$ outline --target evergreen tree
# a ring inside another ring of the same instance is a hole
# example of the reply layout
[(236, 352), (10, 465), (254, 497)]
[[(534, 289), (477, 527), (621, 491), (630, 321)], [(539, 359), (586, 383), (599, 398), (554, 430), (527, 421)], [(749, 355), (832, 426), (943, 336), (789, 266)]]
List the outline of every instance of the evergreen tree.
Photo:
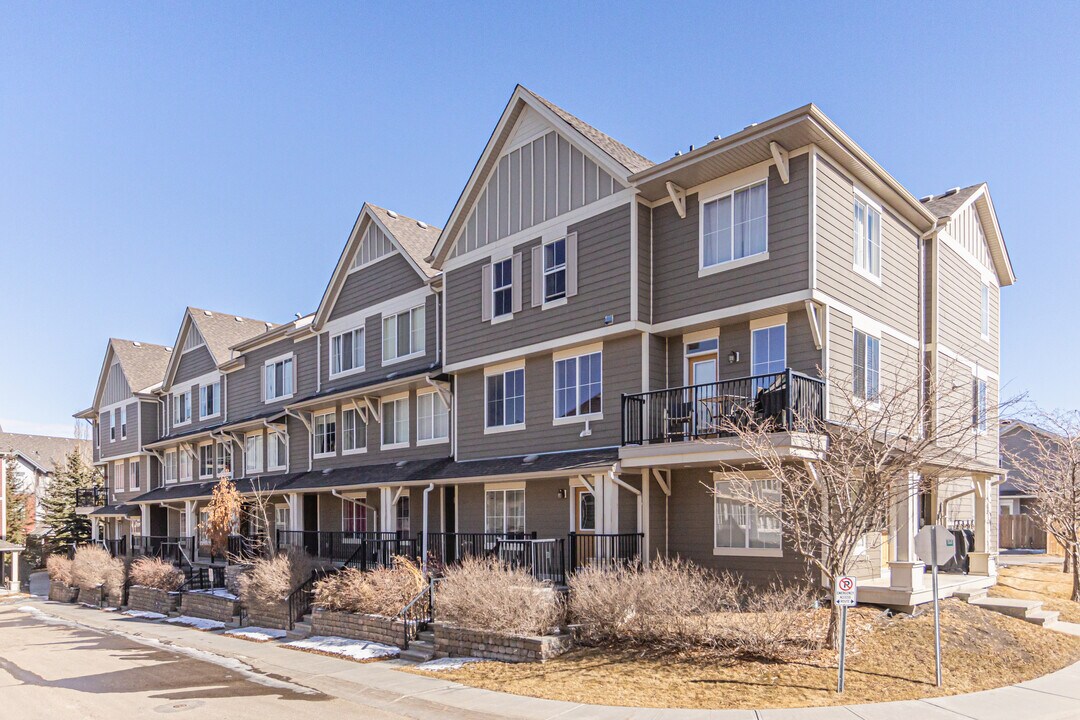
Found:
[(10, 454), (5, 461), (6, 503), (6, 515), (7, 540), (19, 545), (25, 545), (26, 535), (27, 507), (27, 499), (28, 495), (19, 485), (17, 478), (19, 470), (18, 462), (14, 454)]
[(103, 487), (103, 479), (98, 471), (89, 463), (80, 450), (74, 448), (56, 467), (55, 476), (42, 503), (45, 523), (50, 527), (53, 540), (64, 544), (89, 542), (91, 535), (91, 522), (89, 516), (76, 514), (77, 501), (76, 496), (77, 490)]

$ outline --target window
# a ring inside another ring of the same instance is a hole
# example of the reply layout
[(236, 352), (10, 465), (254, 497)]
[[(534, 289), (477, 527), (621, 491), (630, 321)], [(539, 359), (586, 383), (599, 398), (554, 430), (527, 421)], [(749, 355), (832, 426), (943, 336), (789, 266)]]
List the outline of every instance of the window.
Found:
[(264, 398), (266, 402), (287, 398), (293, 396), (294, 372), (294, 360), (290, 355), (289, 357), (268, 361), (265, 366)]
[(880, 230), (881, 222), (880, 211), (865, 200), (856, 195), (854, 202), (854, 256), (856, 269), (878, 279), (881, 277), (881, 249)]
[(185, 424), (191, 421), (191, 390), (173, 395), (173, 425), (176, 426)]
[(126, 488), (125, 475), (126, 461), (119, 461), (114, 464), (114, 492), (122, 491)]
[(230, 441), (217, 443), (216, 468), (216, 476), (219, 477), (231, 472), (232, 460), (232, 445)]
[(263, 466), (263, 450), (264, 444), (262, 432), (250, 434), (245, 437), (245, 450), (244, 454), (245, 466), (245, 474), (253, 474), (262, 472)]
[(105, 423), (105, 415), (99, 414), (97, 422), (94, 428), (95, 433), (95, 441), (96, 447), (100, 448), (101, 439), (103, 427)]
[(981, 286), (981, 334), (983, 339), (989, 339), (990, 329), (990, 287), (985, 284)]
[(358, 502), (343, 498), (342, 501), (342, 530), (345, 532), (351, 532), (358, 533), (367, 531), (367, 518), (366, 507)]
[(201, 479), (206, 478), (211, 478), (214, 476), (215, 468), (214, 444), (199, 445), (199, 476)]
[(407, 395), (396, 399), (384, 399), (382, 403), (382, 412), (381, 421), (382, 425), (381, 444), (383, 448), (407, 446), (409, 441), (409, 401)]
[(382, 359), (384, 363), (401, 359), (416, 354), (422, 354), (425, 349), (425, 309), (423, 305), (396, 314), (383, 317)]
[(525, 532), (525, 491), (523, 487), (518, 489), (487, 490), (485, 494), (485, 532), (489, 533), (510, 534), (521, 534)]
[(365, 369), (365, 331), (362, 327), (331, 337), (330, 359), (331, 365), (330, 374), (336, 375)]
[(342, 413), (342, 454), (362, 452), (366, 450), (367, 430), (366, 424), (355, 409), (344, 409)]
[(403, 495), (398, 501), (396, 508), (396, 530), (401, 533), (409, 533), (411, 524), (410, 519), (410, 499), (407, 495)]
[(279, 531), (280, 532), (288, 531), (290, 526), (290, 520), (289, 505), (275, 505), (275, 537)]
[(166, 451), (164, 458), (164, 482), (168, 483), (177, 481), (178, 476), (177, 467), (177, 455), (176, 451)]
[(988, 427), (987, 416), (987, 381), (976, 377), (973, 381), (973, 415), (972, 420), (975, 431), (979, 433), (985, 433)]
[(486, 376), (486, 428), (514, 428), (523, 427), (525, 422), (525, 392), (524, 369), (520, 368)]
[(432, 391), (417, 394), (417, 440), (418, 444), (444, 441), (448, 439), (449, 425), (449, 412), (438, 391)]
[(596, 528), (596, 512), (595, 497), (592, 492), (583, 491), (578, 494), (578, 531), (595, 532)]
[(181, 450), (178, 455), (179, 467), (179, 475), (181, 481), (190, 481), (192, 478), (192, 458), (189, 452), (185, 450)]
[[(779, 519), (756, 507), (751, 507), (734, 496), (731, 481), (717, 480), (715, 484), (714, 505), (714, 554), (752, 554), (781, 555), (781, 531)], [(773, 478), (752, 481), (751, 490), (755, 496), (779, 506), (781, 500), (779, 480)]]
[(602, 414), (602, 353), (600, 351), (555, 361), (555, 418), (560, 419), (598, 416)]
[(126, 439), (127, 435), (127, 417), (126, 406), (121, 406), (119, 409), (120, 425), (120, 429), (121, 439)]
[(337, 440), (337, 431), (336, 411), (318, 415), (314, 419), (314, 452), (316, 457), (332, 456), (336, 454)]
[(277, 470), (284, 469), (287, 464), (287, 446), (284, 434), (272, 431), (268, 433), (267, 444), (267, 466), (268, 470)]
[(492, 317), (496, 318), (511, 315), (513, 311), (513, 290), (514, 258), (509, 258), (491, 264), (492, 282)]
[(854, 393), (856, 397), (871, 402), (875, 402), (879, 399), (880, 385), (880, 339), (856, 329), (854, 333), (853, 372)]
[(755, 376), (781, 373), (785, 371), (787, 366), (786, 357), (786, 325), (781, 324), (752, 330), (751, 347), (751, 374)]
[(703, 203), (701, 262), (702, 268), (709, 268), (767, 252), (767, 182), (759, 183)]
[(547, 303), (566, 297), (566, 272), (567, 268), (566, 255), (566, 238), (561, 238), (548, 243), (543, 246), (543, 302)]
[(103, 422), (109, 424), (109, 436), (110, 442), (115, 442), (116, 438), (116, 430), (115, 423), (111, 422), (112, 416), (112, 412), (108, 413), (105, 413), (102, 417)]
[(129, 460), (128, 469), (128, 481), (130, 490), (139, 490), (141, 486), (141, 462), (138, 458)]
[(220, 414), (221, 394), (221, 380), (200, 387), (200, 418), (206, 418), (216, 416)]

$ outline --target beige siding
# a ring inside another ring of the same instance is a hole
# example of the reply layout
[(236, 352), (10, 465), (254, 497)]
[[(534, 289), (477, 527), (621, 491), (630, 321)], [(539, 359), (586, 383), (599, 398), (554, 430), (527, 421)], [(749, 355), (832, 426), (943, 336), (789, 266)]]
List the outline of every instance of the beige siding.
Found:
[(979, 270), (971, 265), (950, 244), (939, 242), (938, 289), (940, 300), (938, 311), (938, 340), (940, 344), (991, 371), (996, 373), (999, 368), (999, 326), (998, 322), (1000, 294), (996, 283), (990, 283), (990, 335), (988, 340), (984, 340), (981, 335), (982, 275)]

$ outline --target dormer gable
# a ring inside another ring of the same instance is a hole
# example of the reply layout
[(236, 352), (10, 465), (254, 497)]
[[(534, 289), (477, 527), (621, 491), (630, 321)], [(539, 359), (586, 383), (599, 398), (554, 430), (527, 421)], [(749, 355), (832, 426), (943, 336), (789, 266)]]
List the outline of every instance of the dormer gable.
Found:
[(150, 343), (115, 338), (111, 338), (107, 345), (97, 383), (92, 408), (96, 409), (118, 403), (138, 393), (149, 392), (159, 385), (171, 354), (171, 348)]
[(174, 346), (181, 350), (172, 353), (162, 379), (161, 389), (166, 392), (171, 389), (178, 370), (185, 357), (191, 358), (199, 354), (207, 354), (214, 368), (219, 369), (234, 357), (231, 347), (261, 334), (274, 327), (272, 323), (245, 317), (196, 308), (188, 307), (185, 311)]
[(995, 274), (999, 286), (1007, 286), (1016, 282), (1006, 246), (1003, 239), (987, 184), (981, 183), (964, 188), (955, 188), (940, 195), (923, 198), (922, 203), (938, 216), (941, 225), (940, 236), (959, 250), (964, 257), (975, 266)]

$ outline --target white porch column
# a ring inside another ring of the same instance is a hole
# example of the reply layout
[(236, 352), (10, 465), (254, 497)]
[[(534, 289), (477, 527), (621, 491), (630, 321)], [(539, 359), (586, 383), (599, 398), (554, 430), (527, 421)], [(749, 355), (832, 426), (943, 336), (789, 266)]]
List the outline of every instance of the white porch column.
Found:
[(641, 469), (641, 526), (640, 530), (643, 534), (641, 553), (643, 566), (648, 568), (650, 564), (651, 548), (651, 540), (650, 487), (652, 482), (651, 469), (646, 467)]
[(93, 541), (96, 542), (100, 539), (100, 530), (99, 519), (95, 517), (91, 517), (91, 536)]
[(975, 526), (974, 535), (975, 549), (970, 554), (970, 573), (974, 575), (996, 576), (996, 554), (992, 552), (993, 546), (990, 536), (991, 528), (989, 511), (997, 509), (991, 507), (990, 497), (991, 493), (990, 475), (976, 475), (972, 477), (975, 489), (975, 500), (974, 504)]
[(17, 550), (10, 552), (9, 554), (11, 558), (12, 566), (11, 578), (9, 582), (9, 590), (14, 593), (20, 592), (21, 588), (21, 584), (19, 572), (20, 568), (20, 559), (21, 551)]
[(911, 474), (906, 487), (902, 488), (892, 510), (892, 520), (894, 524), (895, 548), (896, 559), (890, 562), (890, 585), (892, 589), (914, 591), (923, 589), (925, 564), (916, 557), (914, 550), (914, 539), (918, 529), (919, 475)]
[(192, 500), (185, 500), (185, 526), (183, 530), (185, 537), (193, 537), (196, 533), (197, 522), (196, 505), (196, 501)]
[(593, 486), (597, 495), (596, 500), (598, 515), (597, 532), (601, 534), (618, 533), (618, 498), (619, 488), (606, 472), (592, 475)]
[(144, 503), (140, 505), (141, 516), (140, 531), (142, 536), (148, 536), (151, 534), (150, 529), (150, 506)]
[(379, 529), (382, 532), (392, 532), (395, 530), (396, 518), (392, 504), (394, 493), (394, 488), (388, 487), (379, 487), (380, 496)]
[(302, 519), (302, 506), (301, 495), (298, 493), (287, 493), (286, 500), (289, 510), (289, 518), (288, 529), (291, 531), (300, 531), (305, 529), (301, 527)]

